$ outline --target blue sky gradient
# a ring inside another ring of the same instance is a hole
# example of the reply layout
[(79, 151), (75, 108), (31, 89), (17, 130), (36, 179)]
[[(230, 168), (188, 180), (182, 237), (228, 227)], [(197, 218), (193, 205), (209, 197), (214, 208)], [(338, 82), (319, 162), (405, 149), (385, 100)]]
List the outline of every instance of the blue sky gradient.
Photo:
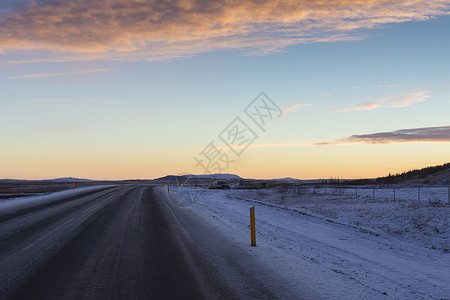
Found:
[[(299, 105), (271, 123), (266, 133), (259, 133), (258, 147), (250, 148), (226, 170), (244, 176), (263, 178), (280, 177), (315, 178), (344, 177), (350, 178), (371, 177), (449, 161), (450, 135), (447, 130), (447, 140), (399, 142), (328, 145), (315, 144), (335, 141), (356, 135), (449, 125), (450, 97), (450, 16), (444, 14), (425, 19), (383, 24), (375, 28), (358, 29), (358, 39), (293, 44), (264, 54), (252, 52), (240, 47), (219, 49), (180, 54), (175, 57), (148, 60), (137, 57), (112, 59), (109, 51), (97, 51), (94, 58), (86, 58), (86, 50), (58, 50), (51, 50), (24, 36), (19, 38), (36, 46), (17, 46), (16, 41), (0, 43), (0, 126), (2, 141), (0, 178), (41, 178), (73, 176), (101, 179), (152, 178), (170, 173), (202, 173), (192, 158), (221, 132), (263, 90), (282, 108)], [(12, 26), (11, 33), (20, 34), (7, 19), (19, 10), (3, 7), (0, 21)], [(56, 57), (72, 57), (65, 62), (51, 61)]]

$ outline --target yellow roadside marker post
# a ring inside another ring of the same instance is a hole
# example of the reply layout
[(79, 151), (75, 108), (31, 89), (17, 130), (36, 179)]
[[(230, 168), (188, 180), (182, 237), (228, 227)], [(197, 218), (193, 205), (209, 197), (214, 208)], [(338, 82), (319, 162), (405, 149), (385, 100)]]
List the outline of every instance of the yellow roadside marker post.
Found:
[(256, 246), (256, 238), (255, 221), (255, 206), (252, 206), (250, 209), (250, 220), (251, 238), (251, 246), (254, 247)]
[(169, 194), (169, 183), (167, 183), (167, 191)]
[(75, 182), (73, 182), (73, 190), (75, 190)]

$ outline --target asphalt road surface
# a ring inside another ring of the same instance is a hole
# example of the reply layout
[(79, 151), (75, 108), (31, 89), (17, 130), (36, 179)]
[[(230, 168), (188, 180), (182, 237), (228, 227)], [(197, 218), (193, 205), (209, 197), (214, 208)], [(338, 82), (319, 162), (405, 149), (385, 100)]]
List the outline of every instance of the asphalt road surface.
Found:
[[(241, 263), (243, 258), (235, 248), (198, 220), (157, 193), (152, 186), (120, 186), (88, 191), (42, 203), (0, 211), (0, 299), (193, 299), (278, 298), (264, 282), (277, 282), (269, 278), (270, 270), (262, 270), (256, 274), (245, 269)], [(259, 278), (260, 274), (265, 274), (263, 279)], [(250, 257), (246, 261), (252, 265)]]

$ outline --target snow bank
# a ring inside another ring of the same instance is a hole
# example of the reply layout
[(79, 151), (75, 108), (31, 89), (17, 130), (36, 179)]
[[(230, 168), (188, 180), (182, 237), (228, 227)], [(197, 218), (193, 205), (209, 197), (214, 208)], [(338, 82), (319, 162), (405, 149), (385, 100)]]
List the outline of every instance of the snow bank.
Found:
[(41, 196), (35, 196), (16, 198), (1, 200), (0, 203), (0, 212), (5, 210), (16, 209), (21, 207), (39, 204), (53, 201), (60, 198), (65, 197), (76, 195), (88, 191), (92, 191), (102, 189), (106, 187), (111, 187), (106, 185), (98, 185), (100, 186), (84, 187), (78, 188), (74, 190), (70, 189), (70, 190), (61, 191)]
[[(369, 231), (377, 234), (384, 233), (420, 246), (435, 249), (446, 252), (450, 252), (450, 206), (441, 200), (447, 189), (441, 188), (436, 190), (435, 194), (422, 192), (422, 199), (418, 203), (416, 188), (396, 190), (396, 201), (392, 196), (393, 190), (377, 190), (374, 198), (371, 189), (360, 189), (357, 198), (355, 190), (347, 189), (342, 193), (330, 193), (326, 194), (309, 190), (282, 191), (274, 189), (270, 190), (245, 190), (229, 192), (227, 196), (244, 200), (277, 205), (281, 207), (332, 221), (336, 223), (343, 224), (365, 231)], [(433, 198), (440, 192), (441, 198)]]

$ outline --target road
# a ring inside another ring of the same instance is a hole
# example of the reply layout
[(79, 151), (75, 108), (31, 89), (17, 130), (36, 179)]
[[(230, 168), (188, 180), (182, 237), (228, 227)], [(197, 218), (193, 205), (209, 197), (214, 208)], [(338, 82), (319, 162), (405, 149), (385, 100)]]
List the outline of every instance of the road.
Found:
[(25, 299), (107, 299), (113, 298), (148, 299), (205, 298), (205, 291), (196, 279), (196, 275), (190, 266), (176, 237), (172, 231), (174, 228), (150, 187), (128, 186), (93, 191), (47, 203), (43, 205), (23, 208), (19, 210), (3, 212), (0, 216), (0, 298)]
[[(163, 197), (157, 196), (154, 188), (150, 186), (120, 186), (87, 191), (41, 203), (25, 205), (18, 208), (0, 210), (0, 299), (169, 299), (276, 298), (270, 289), (255, 275), (249, 274), (240, 263), (246, 254), (236, 252), (234, 247), (212, 230), (205, 227), (201, 221), (191, 217), (186, 210), (181, 209)], [(270, 270), (263, 270), (265, 281), (270, 280)], [(252, 263), (250, 257), (247, 262)]]

